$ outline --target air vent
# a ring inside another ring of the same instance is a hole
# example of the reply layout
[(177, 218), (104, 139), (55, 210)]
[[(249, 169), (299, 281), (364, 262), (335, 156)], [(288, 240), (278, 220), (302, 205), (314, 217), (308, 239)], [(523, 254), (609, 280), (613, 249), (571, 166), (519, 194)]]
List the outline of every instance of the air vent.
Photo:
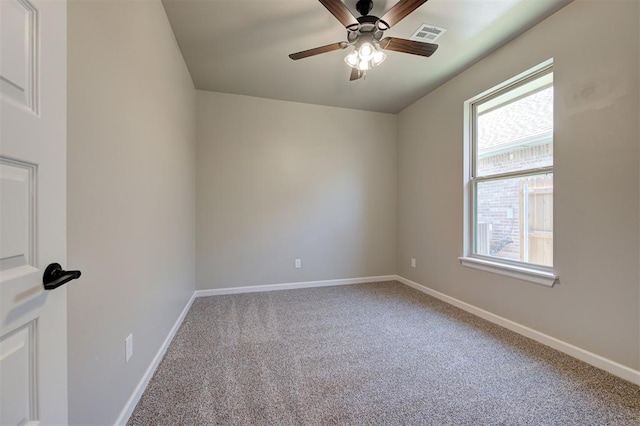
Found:
[(440, 37), (445, 33), (447, 29), (428, 24), (422, 24), (416, 31), (410, 39), (416, 41), (432, 43)]

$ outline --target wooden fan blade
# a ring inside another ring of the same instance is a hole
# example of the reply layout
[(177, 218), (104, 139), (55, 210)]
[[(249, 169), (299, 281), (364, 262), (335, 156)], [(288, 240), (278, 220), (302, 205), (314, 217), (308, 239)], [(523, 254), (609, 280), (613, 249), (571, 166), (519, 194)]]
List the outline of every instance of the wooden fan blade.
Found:
[(340, 42), (327, 45), (307, 50), (291, 54), (289, 56), (291, 59), (296, 60), (316, 55), (332, 51), (346, 48), (348, 45), (348, 43), (343, 41), (344, 42)]
[(428, 57), (432, 55), (437, 50), (438, 46), (437, 44), (427, 43), (392, 37), (386, 37), (380, 41), (380, 45), (383, 49), (406, 53)]
[(355, 68), (351, 68), (350, 81), (353, 81), (361, 78), (364, 76), (364, 72)]
[(354, 24), (358, 24), (357, 20), (341, 0), (319, 0), (329, 11), (331, 13), (346, 27)]
[(390, 27), (394, 25), (400, 21), (419, 7), (428, 0), (400, 0), (382, 16), (381, 20), (387, 23)]

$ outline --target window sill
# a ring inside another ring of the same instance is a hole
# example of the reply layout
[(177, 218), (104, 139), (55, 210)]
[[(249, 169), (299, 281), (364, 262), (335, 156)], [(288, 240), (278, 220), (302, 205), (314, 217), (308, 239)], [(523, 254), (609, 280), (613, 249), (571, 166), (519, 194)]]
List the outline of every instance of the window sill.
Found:
[(548, 287), (552, 287), (558, 282), (559, 276), (551, 272), (521, 266), (517, 266), (478, 258), (472, 257), (459, 257), (460, 262), (464, 266), (485, 271), (507, 276), (518, 279), (531, 282)]

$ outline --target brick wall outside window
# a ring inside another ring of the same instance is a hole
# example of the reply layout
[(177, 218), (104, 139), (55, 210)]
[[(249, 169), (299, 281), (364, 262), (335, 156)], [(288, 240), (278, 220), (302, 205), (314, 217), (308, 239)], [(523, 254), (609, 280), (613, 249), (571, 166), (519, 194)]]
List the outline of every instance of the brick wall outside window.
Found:
[[(520, 260), (520, 226), (521, 214), (520, 210), (521, 202), (520, 179), (506, 179), (482, 183), (478, 189), (478, 200), (482, 200), (477, 207), (477, 222), (491, 224), (492, 230), (490, 242), (490, 255), (517, 260)], [(521, 148), (513, 151), (480, 158), (477, 166), (487, 174), (502, 173), (509, 170), (533, 168), (547, 166), (552, 162), (553, 150), (551, 142), (537, 146)]]

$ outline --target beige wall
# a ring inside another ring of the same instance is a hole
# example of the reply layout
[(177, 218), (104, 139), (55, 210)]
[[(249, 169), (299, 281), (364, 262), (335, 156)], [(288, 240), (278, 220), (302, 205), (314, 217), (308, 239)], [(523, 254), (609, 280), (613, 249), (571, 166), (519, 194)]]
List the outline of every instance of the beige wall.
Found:
[[(639, 339), (639, 225), (638, 42), (638, 1), (576, 1), (405, 110), (399, 116), (398, 273), (407, 278), (635, 369), (640, 368)], [(463, 150), (463, 104), (465, 100), (551, 57), (555, 60), (555, 268), (560, 275), (560, 285), (550, 288), (460, 266), (457, 257), (462, 254)], [(409, 268), (410, 257), (418, 258), (418, 268)]]
[[(639, 39), (640, 9), (637, 2), (578, 0), (402, 112), (399, 116), (192, 90), (193, 86), (159, 1), (71, 1), (69, 5), (68, 114), (68, 267), (83, 269), (83, 278), (69, 286), (69, 417), (73, 424), (113, 424), (196, 286), (201, 289), (398, 274), (444, 293), (636, 369), (640, 367), (640, 258)], [(556, 265), (562, 283), (553, 289), (462, 267), (456, 258), (462, 253), (462, 105), (466, 99), (550, 57), (555, 57), (556, 105), (556, 207)], [(124, 338), (134, 333), (134, 358), (124, 363)], [(293, 259), (302, 258), (302, 269), (293, 269)], [(409, 258), (417, 257), (418, 268), (409, 268)]]
[[(70, 421), (74, 424), (113, 424), (195, 288), (195, 91), (160, 1), (70, 1), (68, 9), (68, 138), (68, 265), (83, 270), (82, 279), (69, 285), (68, 298), (69, 395)], [(133, 332), (134, 356), (127, 364), (124, 360), (124, 338)]]
[[(198, 91), (197, 150), (197, 288), (203, 289), (395, 274), (396, 150), (396, 115), (352, 110), (217, 93)], [(294, 269), (294, 258), (302, 258), (302, 269)]]

